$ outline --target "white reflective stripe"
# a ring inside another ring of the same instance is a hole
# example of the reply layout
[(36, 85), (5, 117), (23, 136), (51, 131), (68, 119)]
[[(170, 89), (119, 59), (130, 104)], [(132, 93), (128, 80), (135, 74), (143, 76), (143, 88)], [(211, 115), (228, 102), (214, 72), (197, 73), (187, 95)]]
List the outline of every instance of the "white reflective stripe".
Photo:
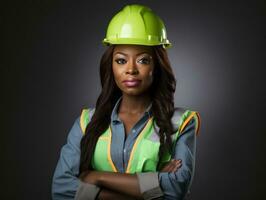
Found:
[(149, 139), (150, 140), (154, 142), (160, 142), (160, 138), (158, 134), (154, 131), (153, 132), (150, 136)]
[(172, 123), (174, 127), (175, 132), (178, 130), (182, 122), (181, 120), (182, 116), (189, 110), (182, 108), (178, 107), (177, 109), (176, 107), (172, 118)]

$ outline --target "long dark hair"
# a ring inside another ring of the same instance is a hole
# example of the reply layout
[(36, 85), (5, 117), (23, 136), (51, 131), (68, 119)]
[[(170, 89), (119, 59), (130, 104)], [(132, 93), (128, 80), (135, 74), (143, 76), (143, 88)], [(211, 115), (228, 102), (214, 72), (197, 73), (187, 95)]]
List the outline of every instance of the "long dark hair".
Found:
[[(100, 75), (102, 90), (97, 100), (94, 114), (91, 120), (86, 127), (85, 133), (81, 141), (81, 152), (79, 173), (92, 169), (91, 161), (93, 156), (96, 144), (99, 138), (109, 126), (111, 119), (111, 112), (117, 100), (122, 94), (115, 82), (112, 69), (112, 61), (114, 45), (111, 45), (102, 56), (100, 64)], [(168, 57), (166, 50), (161, 46), (153, 46), (155, 67), (153, 72), (154, 77), (152, 85), (150, 89), (150, 93), (152, 101), (152, 114), (156, 123), (159, 128), (160, 143), (161, 143), (159, 151), (159, 160), (161, 160), (162, 156), (166, 151), (170, 152), (170, 148), (172, 143), (171, 136), (174, 132), (171, 121), (174, 111), (174, 94), (176, 86), (176, 82)]]

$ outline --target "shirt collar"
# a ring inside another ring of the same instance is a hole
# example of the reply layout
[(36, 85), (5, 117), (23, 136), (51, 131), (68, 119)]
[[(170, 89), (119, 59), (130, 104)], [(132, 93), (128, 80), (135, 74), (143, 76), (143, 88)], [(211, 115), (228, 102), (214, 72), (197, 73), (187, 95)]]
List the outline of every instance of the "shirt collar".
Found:
[[(117, 123), (122, 121), (119, 118), (118, 114), (118, 110), (120, 103), (122, 99), (122, 95), (117, 101), (112, 111), (111, 117), (111, 121), (114, 123)], [(146, 115), (150, 118), (152, 113), (152, 109), (151, 111), (152, 105), (152, 101), (147, 108), (145, 110), (144, 115)]]

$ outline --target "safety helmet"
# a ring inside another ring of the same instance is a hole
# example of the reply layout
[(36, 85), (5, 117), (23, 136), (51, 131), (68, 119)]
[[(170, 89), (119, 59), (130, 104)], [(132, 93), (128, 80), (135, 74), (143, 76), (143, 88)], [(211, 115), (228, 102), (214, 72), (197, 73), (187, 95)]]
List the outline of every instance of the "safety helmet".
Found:
[(121, 44), (131, 44), (152, 46), (159, 45), (163, 45), (164, 48), (167, 48), (171, 46), (171, 44), (167, 38), (166, 30), (163, 21), (149, 8), (142, 5), (134, 4), (132, 5), (127, 5), (113, 17), (109, 23), (106, 34), (106, 36), (103, 41), (102, 41), (104, 45)]

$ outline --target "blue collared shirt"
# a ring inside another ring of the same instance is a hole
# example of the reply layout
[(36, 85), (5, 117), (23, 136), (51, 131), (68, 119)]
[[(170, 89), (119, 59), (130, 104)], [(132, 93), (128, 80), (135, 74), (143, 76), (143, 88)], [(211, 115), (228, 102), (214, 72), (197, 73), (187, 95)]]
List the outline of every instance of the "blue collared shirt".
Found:
[[(192, 118), (183, 131), (182, 135), (177, 139), (175, 151), (172, 156), (173, 158), (182, 160), (182, 167), (175, 172), (171, 173), (165, 172), (160, 172), (138, 173), (139, 182), (141, 191), (148, 198), (162, 196), (163, 194), (165, 200), (182, 200), (189, 189), (193, 178), (195, 166), (196, 140), (196, 121)], [(60, 157), (54, 173), (52, 187), (52, 196), (54, 200), (61, 200), (74, 199), (76, 194), (76, 199), (83, 199), (82, 198), (77, 198), (77, 192), (79, 197), (89, 195), (90, 199), (94, 199), (99, 191), (99, 187), (89, 184), (85, 184), (78, 179), (80, 155), (80, 141), (83, 135), (79, 122), (80, 117), (78, 117), (68, 135), (67, 143), (62, 147)], [(114, 107), (111, 116), (112, 139), (111, 144), (111, 157), (118, 171), (124, 173), (128, 162), (130, 153), (136, 138), (151, 116), (151, 111), (152, 103), (148, 106), (143, 115), (133, 127), (127, 137), (125, 137), (125, 130), (123, 122), (119, 119), (118, 112), (119, 105), (122, 98), (119, 98)]]
[(130, 153), (133, 147), (135, 141), (137, 137), (151, 116), (151, 110), (152, 102), (145, 111), (143, 115), (138, 121), (132, 128), (128, 134), (127, 138), (125, 132), (124, 124), (121, 120), (118, 115), (118, 110), (122, 97), (120, 97), (117, 101), (113, 109), (111, 116), (111, 127), (112, 131), (111, 152), (111, 156), (114, 163), (116, 167), (119, 172), (124, 173), (126, 170), (127, 164), (129, 159)]

